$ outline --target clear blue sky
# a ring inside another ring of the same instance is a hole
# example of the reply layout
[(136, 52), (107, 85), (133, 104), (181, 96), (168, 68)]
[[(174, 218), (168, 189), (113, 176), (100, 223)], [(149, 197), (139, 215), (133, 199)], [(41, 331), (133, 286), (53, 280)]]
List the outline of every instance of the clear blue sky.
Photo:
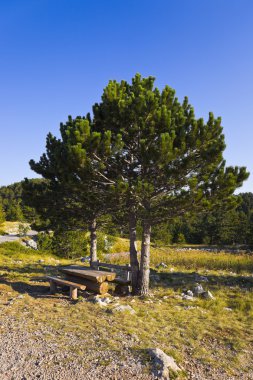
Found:
[[(198, 117), (207, 118), (209, 110), (222, 117), (227, 146), (225, 156), (228, 165), (246, 166), (253, 173), (253, 156), (252, 152), (253, 136), (252, 120), (253, 100), (253, 0), (69, 0), (0, 0), (0, 150), (1, 154), (0, 169), (0, 185), (6, 185), (35, 175), (29, 168), (28, 161), (33, 157), (36, 161), (45, 150), (45, 140), (48, 132), (58, 135), (59, 123), (66, 120), (69, 114), (73, 116), (82, 115), (91, 110), (92, 104), (100, 99), (101, 94), (109, 79), (130, 80), (137, 71), (144, 76), (152, 75), (157, 78), (156, 84), (161, 89), (166, 83), (175, 89), (180, 100), (187, 95)], [(240, 191), (253, 191), (253, 179), (252, 175)]]

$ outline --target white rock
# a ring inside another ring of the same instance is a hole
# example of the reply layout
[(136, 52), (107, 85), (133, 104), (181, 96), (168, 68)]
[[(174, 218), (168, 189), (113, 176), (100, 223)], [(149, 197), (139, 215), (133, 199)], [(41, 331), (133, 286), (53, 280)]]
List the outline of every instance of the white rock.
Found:
[(28, 240), (25, 241), (25, 242), (27, 246), (33, 249), (37, 250), (38, 248), (37, 249), (37, 244), (34, 240), (30, 239)]
[(190, 296), (186, 294), (183, 294), (182, 297), (183, 300), (195, 301), (194, 300), (193, 296)]
[(176, 363), (173, 357), (166, 355), (161, 349), (157, 348), (153, 349), (150, 349), (149, 352), (150, 355), (153, 360), (154, 364), (154, 373), (156, 377), (165, 380), (169, 380), (170, 378), (170, 370), (174, 371), (172, 372), (177, 372), (181, 371), (181, 370)]
[(167, 268), (167, 264), (166, 264), (163, 262), (162, 262), (158, 264), (157, 263), (156, 268), (162, 267), (165, 268)]
[(203, 287), (202, 286), (202, 285), (197, 283), (193, 290), (193, 294), (196, 296), (197, 296), (201, 295), (204, 291)]
[(127, 311), (131, 313), (129, 314), (134, 314), (136, 313), (134, 309), (129, 305), (118, 305), (120, 306), (116, 306), (113, 310), (113, 311), (118, 312), (123, 312)]
[(100, 305), (98, 306), (104, 307), (108, 305), (110, 302), (111, 304), (111, 299), (108, 297), (101, 297), (98, 295), (96, 296), (92, 299), (94, 303), (96, 303)]

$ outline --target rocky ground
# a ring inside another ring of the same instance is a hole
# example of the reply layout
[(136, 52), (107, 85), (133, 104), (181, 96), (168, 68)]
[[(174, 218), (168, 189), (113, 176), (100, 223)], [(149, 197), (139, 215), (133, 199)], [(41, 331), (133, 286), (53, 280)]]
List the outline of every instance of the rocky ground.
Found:
[[(132, 353), (124, 348), (126, 354), (122, 360), (118, 352), (110, 350), (105, 352), (93, 347), (87, 347), (87, 343), (85, 337), (78, 337), (73, 334), (68, 334), (65, 338), (65, 345), (59, 344), (57, 338), (60, 332), (56, 331), (51, 331), (45, 326), (39, 326), (38, 330), (33, 333), (26, 331), (25, 326), (14, 320), (10, 319), (2, 322), (0, 328), (6, 330), (1, 333), (0, 360), (0, 376), (1, 380), (32, 380), (36, 379), (47, 380), (54, 380), (85, 379), (90, 380), (99, 379), (155, 379), (149, 372), (148, 365), (144, 364), (142, 357)], [(51, 334), (55, 337), (50, 341), (45, 337)], [(75, 346), (75, 350), (68, 348), (71, 347)]]
[[(13, 250), (3, 252), (0, 261), (0, 380), (32, 380), (36, 379), (53, 380), (101, 380), (142, 379), (153, 380), (161, 377), (162, 373), (167, 374), (165, 364), (155, 360), (151, 353), (151, 349), (159, 349), (174, 358), (176, 363), (182, 369), (178, 373), (178, 379), (201, 380), (253, 380), (253, 316), (252, 312), (253, 296), (253, 276), (251, 272), (243, 274), (222, 270), (187, 271), (183, 269), (176, 269), (162, 262), (151, 272), (151, 295), (145, 298), (126, 296), (119, 297), (114, 294), (112, 285), (109, 296), (97, 297), (86, 291), (80, 293), (77, 301), (70, 301), (67, 293), (61, 292), (50, 296), (48, 284), (45, 280), (45, 275), (55, 274), (59, 264), (66, 265), (66, 261), (34, 251), (28, 255), (26, 249), (22, 248), (18, 254), (14, 245)], [(176, 378), (174, 373), (170, 373), (164, 380)], [(165, 362), (171, 361), (167, 357)]]
[[(103, 342), (104, 336), (100, 335), (99, 329), (95, 334), (93, 329), (82, 334), (76, 330), (74, 325), (66, 330), (56, 325), (41, 322), (40, 318), (36, 319), (27, 306), (23, 308), (24, 300), (27, 296), (18, 295), (2, 304), (1, 310), (0, 335), (1, 339), (0, 352), (0, 380), (32, 380), (36, 379), (51, 380), (75, 380), (80, 379), (89, 380), (105, 380), (138, 379), (153, 380), (158, 378), (148, 350), (136, 350), (136, 343), (140, 343), (138, 337), (120, 332), (120, 327), (117, 336), (120, 342), (121, 349), (105, 349)], [(216, 380), (249, 380), (253, 378), (253, 369), (246, 374), (239, 370), (233, 375), (228, 375), (226, 371), (204, 363), (192, 356), (192, 348), (184, 346), (184, 354), (183, 373), (182, 378), (186, 379), (205, 380), (211, 379)], [(220, 348), (218, 340), (211, 340), (204, 342), (213, 353), (217, 348), (217, 362), (221, 359), (218, 355)], [(74, 306), (65, 295), (60, 299), (56, 296), (55, 301), (67, 310)], [(11, 311), (15, 304), (16, 309), (18, 304), (22, 305), (23, 311), (20, 317)], [(250, 351), (248, 357), (248, 366), (253, 365)], [(95, 314), (99, 306), (91, 303)], [(117, 299), (114, 303), (116, 308), (119, 303)], [(57, 314), (52, 307), (52, 311), (57, 319)], [(110, 326), (108, 325), (108, 336), (110, 333)], [(43, 304), (43, 297), (39, 300)], [(104, 309), (101, 305), (99, 309)]]

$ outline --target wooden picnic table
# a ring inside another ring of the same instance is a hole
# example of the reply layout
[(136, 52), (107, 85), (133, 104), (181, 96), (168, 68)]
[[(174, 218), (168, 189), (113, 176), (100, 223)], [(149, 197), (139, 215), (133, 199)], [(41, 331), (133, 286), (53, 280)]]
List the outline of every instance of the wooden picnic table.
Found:
[(58, 269), (63, 273), (64, 273), (67, 279), (68, 280), (82, 284), (86, 286), (87, 290), (92, 290), (98, 293), (103, 294), (108, 291), (108, 281), (113, 281), (116, 277), (116, 273), (112, 272), (100, 271), (96, 270), (86, 267), (72, 265), (72, 266), (63, 267)]

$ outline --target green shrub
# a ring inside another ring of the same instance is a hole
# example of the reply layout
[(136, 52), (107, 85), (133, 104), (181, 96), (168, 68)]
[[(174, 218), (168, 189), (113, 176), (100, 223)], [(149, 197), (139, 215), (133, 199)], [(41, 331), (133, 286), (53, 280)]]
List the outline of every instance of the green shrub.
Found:
[(101, 232), (97, 232), (97, 247), (98, 255), (104, 253), (110, 253), (113, 246), (117, 239), (117, 238), (111, 235), (107, 235)]
[(177, 237), (176, 243), (181, 244), (185, 244), (186, 243), (184, 234), (183, 233), (179, 233)]
[(5, 231), (0, 229), (0, 236), (7, 234), (5, 232)]
[(48, 251), (52, 250), (52, 248), (53, 236), (47, 232), (39, 232), (37, 236), (37, 245), (39, 250), (44, 250)]
[(30, 229), (29, 225), (27, 224), (20, 223), (18, 226), (18, 232), (19, 236), (25, 236)]
[(52, 241), (52, 249), (53, 253), (61, 257), (67, 258), (71, 259), (81, 257), (89, 254), (89, 247), (87, 234), (83, 231), (55, 231)]

